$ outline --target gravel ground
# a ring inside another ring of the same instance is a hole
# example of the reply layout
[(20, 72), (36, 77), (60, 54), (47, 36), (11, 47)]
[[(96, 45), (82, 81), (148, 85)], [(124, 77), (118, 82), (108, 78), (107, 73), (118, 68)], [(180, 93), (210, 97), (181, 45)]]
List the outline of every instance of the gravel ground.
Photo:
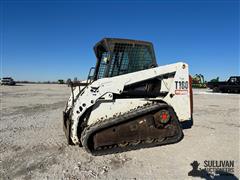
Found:
[(234, 175), (239, 178), (239, 130), (240, 126), (239, 121), (240, 114), (239, 110), (240, 94), (216, 94), (212, 93), (207, 90), (194, 90), (194, 116), (193, 114), (194, 126), (190, 129), (184, 129), (184, 138), (179, 143), (165, 146), (138, 150), (117, 154), (94, 157), (87, 153), (81, 148), (77, 146), (68, 146), (62, 129), (62, 112), (68, 97), (70, 94), (70, 89), (64, 85), (42, 85), (24, 84), (16, 86), (0, 86), (1, 90), (0, 149), (0, 179), (202, 179), (188, 176), (188, 172), (192, 170), (191, 163), (195, 160), (199, 162), (202, 168), (205, 160), (234, 160)]

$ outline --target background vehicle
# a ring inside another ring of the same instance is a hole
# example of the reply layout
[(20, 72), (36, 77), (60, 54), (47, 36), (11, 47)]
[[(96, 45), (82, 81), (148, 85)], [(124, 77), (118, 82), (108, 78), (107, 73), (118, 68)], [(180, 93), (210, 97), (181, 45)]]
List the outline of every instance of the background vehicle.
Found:
[(192, 87), (195, 88), (206, 88), (206, 83), (204, 79), (204, 76), (201, 74), (195, 74), (192, 78)]
[(216, 78), (212, 79), (208, 82), (219, 82), (219, 77)]
[(60, 84), (64, 84), (66, 82), (62, 79), (59, 79), (58, 82)]
[(67, 103), (65, 111), (63, 113), (63, 127), (69, 144), (78, 144), (82, 146), (89, 152), (95, 155), (104, 154), (160, 145), (175, 143), (181, 140), (183, 134), (181, 126), (179, 121), (183, 122), (191, 119), (192, 113), (191, 85), (189, 79), (188, 65), (182, 62), (158, 67), (156, 61), (152, 44), (150, 42), (122, 39), (115, 39), (105, 38), (96, 44), (94, 48), (97, 59), (96, 68), (91, 68), (86, 82), (82, 83), (71, 83), (72, 93)]
[(240, 76), (232, 76), (227, 80), (229, 81), (218, 81), (220, 82), (216, 81), (210, 82), (207, 83), (207, 87), (208, 87), (214, 91), (215, 92), (224, 92), (222, 93), (233, 92), (240, 93)]
[(14, 85), (17, 83), (12, 79), (14, 78), (8, 77), (3, 77), (1, 81), (1, 85)]

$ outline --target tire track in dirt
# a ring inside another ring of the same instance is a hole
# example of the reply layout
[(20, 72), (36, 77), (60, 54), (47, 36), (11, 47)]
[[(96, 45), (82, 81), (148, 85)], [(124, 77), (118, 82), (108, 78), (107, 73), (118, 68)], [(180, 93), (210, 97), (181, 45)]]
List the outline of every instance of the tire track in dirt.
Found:
[(13, 111), (9, 112), (7, 112), (7, 108), (3, 109), (2, 116), (2, 117), (15, 115), (20, 114), (26, 115), (27, 116), (31, 116), (37, 113), (42, 112), (43, 112), (51, 110), (55, 110), (60, 108), (64, 109), (64, 104), (65, 106), (66, 101), (60, 101), (50, 104), (36, 104), (31, 106), (25, 107), (27, 106), (17, 106), (13, 107)]
[(46, 145), (36, 145), (38, 146), (34, 146), (30, 149), (27, 149), (23, 147), (18, 147), (19, 149), (17, 153), (16, 153), (12, 156), (8, 156), (3, 160), (1, 160), (1, 166), (0, 177), (13, 179), (27, 176), (35, 171), (44, 172), (48, 170), (51, 166), (59, 162), (56, 158), (64, 151), (64, 147), (63, 145), (60, 149), (58, 146), (52, 146), (50, 147)]

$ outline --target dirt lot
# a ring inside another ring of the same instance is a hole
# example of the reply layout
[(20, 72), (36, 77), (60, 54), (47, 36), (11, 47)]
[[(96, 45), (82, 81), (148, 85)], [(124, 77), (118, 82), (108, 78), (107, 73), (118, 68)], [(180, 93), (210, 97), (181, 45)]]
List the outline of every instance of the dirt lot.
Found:
[(188, 172), (192, 170), (191, 163), (195, 160), (199, 162), (202, 168), (205, 160), (235, 160), (234, 166), (235, 176), (239, 177), (239, 127), (240, 129), (239, 120), (240, 114), (239, 109), (240, 95), (234, 94), (215, 94), (201, 90), (194, 90), (194, 126), (190, 129), (184, 129), (184, 137), (182, 141), (176, 144), (166, 146), (143, 149), (117, 154), (95, 157), (87, 153), (81, 148), (77, 146), (68, 146), (62, 129), (62, 110), (64, 109), (65, 103), (70, 93), (70, 89), (63, 85), (37, 85), (26, 84), (12, 87), (1, 86), (1, 108), (0, 131), (0, 179), (98, 179), (201, 179), (188, 176)]

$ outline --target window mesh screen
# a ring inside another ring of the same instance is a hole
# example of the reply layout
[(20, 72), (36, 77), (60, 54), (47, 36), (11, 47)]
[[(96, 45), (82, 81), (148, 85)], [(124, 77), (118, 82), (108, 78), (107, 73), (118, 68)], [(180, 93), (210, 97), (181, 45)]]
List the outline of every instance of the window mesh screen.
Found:
[(103, 52), (102, 55), (101, 59), (98, 73), (98, 77), (97, 78), (99, 79), (104, 77), (105, 75), (106, 70), (107, 68), (107, 64), (109, 60), (108, 61), (109, 56), (109, 52)]
[(110, 40), (109, 47), (113, 47), (111, 48), (106, 48), (100, 47), (98, 53), (99, 51), (100, 57), (99, 55), (100, 61), (99, 68), (97, 72), (97, 79), (103, 78), (106, 77), (111, 77), (138, 71), (150, 68), (151, 65), (155, 64), (155, 58), (153, 53), (152, 46), (148, 44), (133, 43), (123, 42), (111, 42)]
[(114, 76), (133, 72), (149, 68), (150, 65), (152, 64), (153, 60), (150, 47), (142, 45), (136, 44), (115, 43), (114, 50), (113, 50), (109, 73), (108, 76), (110, 77)]

